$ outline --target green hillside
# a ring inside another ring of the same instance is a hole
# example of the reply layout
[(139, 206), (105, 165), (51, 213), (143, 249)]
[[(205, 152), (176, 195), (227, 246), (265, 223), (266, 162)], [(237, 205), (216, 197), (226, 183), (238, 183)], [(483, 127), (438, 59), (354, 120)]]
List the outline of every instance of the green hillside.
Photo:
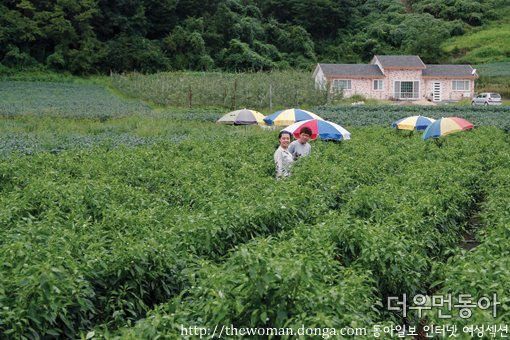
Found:
[(453, 62), (458, 63), (480, 64), (494, 62), (510, 61), (510, 22), (497, 22), (484, 27), (478, 28), (461, 36), (453, 37), (445, 42), (443, 45), (444, 50), (451, 56)]
[(262, 71), (295, 69), (310, 70), (316, 62), (333, 63), (366, 63), (376, 54), (402, 54), (419, 55), (425, 63), (461, 62), (478, 63), (509, 61), (509, 43), (508, 0), (324, 0), (316, 1), (294, 0), (207, 0), (160, 1), (148, 0), (91, 1), (49, 1), (13, 0), (0, 3), (0, 75), (25, 70), (51, 70), (76, 74), (105, 74), (137, 71), (145, 73), (186, 70), (199, 71)]

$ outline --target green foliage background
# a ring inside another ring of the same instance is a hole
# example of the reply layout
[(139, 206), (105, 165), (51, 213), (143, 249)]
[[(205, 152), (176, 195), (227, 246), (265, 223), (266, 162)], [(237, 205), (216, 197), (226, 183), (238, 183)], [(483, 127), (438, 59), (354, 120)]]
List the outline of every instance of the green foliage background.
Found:
[[(298, 68), (309, 69), (316, 62), (366, 62), (375, 54), (418, 54), (428, 63), (436, 63), (446, 60), (452, 53), (462, 57), (464, 46), (458, 44), (445, 52), (440, 45), (451, 36), (462, 36), (475, 28), (494, 27), (505, 15), (508, 6), (506, 0), (436, 0), (346, 0), (340, 1), (326, 0), (314, 1), (292, 0), (183, 0), (122, 0), (113, 2), (102, 0), (47, 0), (43, 1), (23, 0), (8, 0), (0, 3), (0, 74), (11, 70), (42, 68), (81, 74), (133, 71), (150, 72), (173, 70), (211, 70), (244, 71)], [(484, 50), (483, 62), (509, 60), (507, 49)], [(503, 41), (497, 46), (506, 46)]]

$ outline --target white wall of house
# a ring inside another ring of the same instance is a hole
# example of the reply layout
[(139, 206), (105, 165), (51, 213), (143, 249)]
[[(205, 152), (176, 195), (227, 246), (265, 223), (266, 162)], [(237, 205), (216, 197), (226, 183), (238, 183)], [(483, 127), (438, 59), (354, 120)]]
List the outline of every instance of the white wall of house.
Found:
[[(427, 98), (432, 97), (433, 91), (433, 83), (437, 82), (441, 83), (441, 101), (457, 101), (465, 99), (474, 97), (474, 79), (466, 79), (458, 78), (460, 79), (448, 78), (425, 78), (425, 95)], [(469, 83), (469, 90), (453, 90), (453, 80), (468, 81)]]
[[(370, 84), (370, 96), (367, 96), (370, 98), (383, 100), (388, 98), (387, 93), (388, 82), (386, 79), (382, 78), (377, 78), (375, 79), (371, 79), (369, 80)], [(374, 89), (374, 81), (378, 80), (376, 81), (382, 81), (382, 88), (381, 90), (377, 89)]]
[(382, 65), (377, 58), (374, 57), (374, 59), (372, 61), (373, 64), (377, 65), (383, 74), (385, 74), (385, 71)]
[(418, 81), (419, 83), (418, 95), (418, 99), (424, 98), (424, 93), (423, 88), (424, 90), (425, 83), (422, 77), (422, 70), (389, 70), (387, 69), (385, 73), (386, 77), (386, 82), (388, 83), (386, 88), (386, 92), (387, 98), (395, 98), (395, 91), (394, 89), (395, 81)]
[[(331, 84), (330, 84), (332, 92), (334, 89), (334, 79), (351, 79), (351, 89), (347, 89), (343, 91), (345, 97), (350, 97), (354, 95), (362, 95), (367, 98), (380, 99), (390, 99), (395, 97), (394, 88), (394, 81), (418, 81), (419, 85), (418, 98), (414, 99), (422, 99), (425, 95), (425, 81), (421, 76), (421, 70), (386, 70), (386, 78), (355, 78), (341, 77), (330, 79)], [(382, 90), (374, 90), (374, 80), (383, 80), (383, 86)]]
[[(386, 93), (385, 89), (381, 90), (373, 90), (373, 83), (374, 79), (370, 78), (349, 78), (346, 77), (342, 78), (335, 78), (330, 80), (331, 82), (330, 87), (331, 91), (335, 91), (334, 84), (334, 79), (340, 79), (344, 80), (351, 79), (351, 89), (344, 89), (343, 91), (344, 97), (350, 97), (356, 95), (361, 95), (367, 98), (380, 99), (386, 99)], [(384, 79), (379, 78), (377, 79), (383, 80), (383, 86), (386, 86)]]
[[(419, 86), (418, 93), (413, 94), (413, 98), (405, 98), (410, 100), (429, 99), (433, 101), (434, 83), (440, 83), (440, 96), (436, 96), (435, 99), (443, 101), (457, 101), (468, 98), (474, 97), (474, 79), (467, 78), (427, 77), (423, 78), (421, 69), (410, 70), (389, 68), (384, 70), (385, 78), (363, 78), (348, 76), (338, 76), (327, 79), (321, 67), (317, 66), (315, 73), (315, 83), (317, 88), (323, 88), (329, 81), (330, 91), (335, 91), (334, 84), (335, 79), (351, 81), (351, 88), (343, 90), (344, 97), (350, 97), (354, 95), (361, 95), (367, 98), (380, 99), (395, 99), (395, 82), (418, 82)], [(453, 89), (453, 80), (464, 81), (468, 81), (469, 85), (469, 89)], [(383, 80), (383, 86), (382, 90), (374, 89), (374, 80)], [(376, 57), (373, 63), (378, 65), (381, 69), (383, 69)]]
[(318, 65), (316, 70), (317, 72), (315, 76), (315, 87), (318, 88), (324, 89), (326, 85), (327, 81), (327, 79), (324, 74), (324, 73), (320, 67)]

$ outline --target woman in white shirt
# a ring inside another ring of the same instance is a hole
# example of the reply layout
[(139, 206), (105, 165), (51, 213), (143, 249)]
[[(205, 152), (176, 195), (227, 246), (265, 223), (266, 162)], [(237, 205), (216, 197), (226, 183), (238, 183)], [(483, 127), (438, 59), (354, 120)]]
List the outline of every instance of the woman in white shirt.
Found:
[(290, 166), (294, 160), (293, 155), (289, 152), (288, 148), (291, 141), (291, 133), (286, 131), (281, 131), (278, 136), (280, 145), (274, 154), (274, 159), (276, 167), (276, 178), (281, 178), (290, 176)]

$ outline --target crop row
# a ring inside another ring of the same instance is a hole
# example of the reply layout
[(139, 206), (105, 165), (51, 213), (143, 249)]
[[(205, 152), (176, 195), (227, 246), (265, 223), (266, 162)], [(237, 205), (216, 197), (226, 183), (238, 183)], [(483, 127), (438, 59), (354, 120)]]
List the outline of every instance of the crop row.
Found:
[[(0, 116), (6, 118), (27, 116), (31, 119), (49, 117), (89, 118), (103, 122), (116, 117), (132, 116), (162, 119), (194, 121), (215, 121), (231, 109), (230, 105), (224, 106), (218, 103), (204, 99), (202, 105), (189, 108), (160, 112), (156, 112), (144, 104), (119, 99), (100, 86), (68, 83), (47, 83), (3, 81), (0, 85)], [(421, 114), (433, 118), (456, 116), (466, 118), (478, 126), (496, 126), (510, 130), (510, 106), (492, 107), (473, 107), (449, 105), (433, 106), (405, 106), (391, 105), (369, 106), (315, 106), (323, 103), (313, 102), (308, 104), (314, 112), (327, 119), (349, 127), (355, 127), (376, 125), (389, 126), (392, 122), (405, 116)], [(248, 107), (256, 109), (261, 107), (250, 104), (250, 95), (254, 95), (259, 87), (264, 89), (270, 85), (253, 76), (243, 80), (252, 85), (243, 89), (244, 95), (238, 93), (236, 108)], [(303, 83), (314, 83), (304, 82), (301, 77), (291, 76), (287, 82), (277, 82), (278, 75), (265, 75), (278, 84), (273, 88), (276, 92), (279, 86), (301, 98), (301, 92), (308, 93), (312, 89), (300, 89)], [(155, 77), (154, 81), (167, 87), (169, 97), (176, 94), (171, 90), (173, 80), (178, 86), (183, 86), (178, 77), (167, 83), (163, 74), (148, 76), (140, 76), (143, 81), (150, 81), (151, 77)], [(158, 96), (157, 91), (147, 91), (152, 87), (137, 85), (126, 93), (135, 97), (143, 93), (149, 96)], [(186, 76), (196, 79), (198, 85), (209, 91), (219, 91), (217, 87), (202, 79), (200, 74)], [(298, 107), (301, 100), (288, 102), (283, 100), (279, 103), (275, 98), (273, 107)], [(129, 84), (138, 84), (137, 76), (118, 76)], [(21, 150), (29, 150), (32, 148), (21, 145)], [(172, 102), (162, 102), (161, 104), (168, 105)], [(261, 108), (268, 108), (265, 104)], [(240, 75), (231, 75), (235, 78)], [(254, 88), (252, 83), (258, 85)]]
[(123, 75), (112, 75), (111, 80), (114, 87), (125, 95), (165, 106), (194, 108), (199, 107), (210, 107), (237, 108), (248, 107), (256, 109), (267, 108), (271, 105), (296, 107), (304, 103), (308, 105), (325, 105), (328, 99), (325, 91), (316, 89), (309, 73), (297, 71), (289, 71), (285, 72), (257, 73), (248, 74), (236, 73), (163, 73), (145, 75), (134, 73)]
[[(321, 182), (311, 181), (305, 186), (298, 178), (287, 181), (274, 181), (272, 158), (274, 133), (252, 129), (232, 130), (232, 137), (208, 144), (210, 135), (195, 138), (176, 144), (157, 144), (148, 149), (144, 147), (85, 150), (53, 154), (43, 153), (28, 157), (14, 157), (1, 163), (1, 199), (3, 207), (0, 217), (3, 252), (2, 285), (5, 289), (0, 300), (3, 304), (1, 330), (12, 336), (72, 335), (76, 332), (104, 322), (113, 325), (139, 319), (152, 306), (177, 294), (190, 285), (189, 277), (182, 273), (195, 267), (199, 258), (220, 262), (230, 249), (255, 237), (270, 235), (282, 230), (289, 230), (301, 223), (311, 224), (327, 210), (338, 208)], [(405, 153), (397, 155), (391, 147), (377, 143), (383, 133), (397, 142), (401, 137), (383, 129), (378, 132), (366, 132), (366, 139), (348, 144), (321, 144), (316, 147), (331, 167), (336, 167), (339, 158), (349, 163), (327, 180), (334, 181), (339, 189), (335, 194), (348, 193), (353, 187), (376, 183), (378, 171), (399, 171), (399, 164), (409, 156)], [(322, 170), (321, 159), (316, 157), (310, 165), (316, 171)], [(382, 162), (373, 162), (377, 156), (386, 156)], [(245, 139), (233, 137), (238, 132), (244, 133)], [(366, 140), (372, 140), (374, 145), (367, 145)]]
[(221, 139), (246, 130), (241, 128), (237, 130), (219, 126), (211, 132), (210, 125), (205, 123), (181, 121), (170, 121), (166, 118), (150, 116), (131, 116), (101, 121), (93, 118), (73, 119), (58, 117), (42, 117), (26, 115), (17, 117), (0, 119), (0, 157), (8, 157), (12, 154), (25, 155), (30, 155), (41, 152), (59, 153), (66, 150), (77, 150), (97, 147), (108, 149), (119, 147), (152, 146), (158, 143), (178, 143), (192, 135), (198, 136), (207, 132), (208, 139)]
[[(508, 146), (508, 137), (501, 133), (493, 135), (492, 142), (483, 162), (486, 167), (486, 174), (479, 183), (484, 197), (478, 217), (485, 228), (476, 230), (480, 244), (471, 250), (463, 252), (454, 257), (446, 264), (437, 268), (436, 275), (439, 290), (434, 294), (444, 296), (451, 295), (453, 304), (459, 303), (459, 296), (464, 295), (469, 297), (476, 306), (480, 298), (487, 298), (492, 302), (486, 309), (479, 306), (470, 309), (471, 317), (459, 317), (459, 310), (443, 308), (442, 313), (448, 315), (453, 314), (453, 318), (447, 319), (439, 317), (438, 311), (431, 311), (428, 322), (440, 325), (447, 323), (457, 325), (461, 330), (464, 326), (475, 325), (507, 325), (510, 321), (510, 309), (508, 303), (510, 292), (508, 269), (510, 265), (510, 253), (508, 247), (510, 216), (508, 208), (510, 203), (510, 192), (508, 167), (510, 166), (510, 158), (507, 150)], [(494, 294), (499, 305), (495, 306)], [(496, 312), (494, 316), (494, 305)]]
[(76, 135), (72, 136), (66, 135), (43, 136), (24, 133), (17, 133), (13, 134), (5, 134), (0, 137), (0, 157), (7, 157), (12, 154), (29, 155), (44, 151), (54, 153), (59, 153), (65, 150), (91, 148), (95, 147), (114, 148), (121, 146), (128, 147), (133, 147), (143, 145), (152, 145), (165, 139), (154, 137), (141, 137), (127, 133), (120, 134), (112, 133), (104, 133), (97, 135)]
[[(123, 339), (178, 338), (184, 328), (198, 326), (213, 329), (215, 325), (241, 327), (265, 327), (292, 328), (296, 331), (302, 324), (307, 327), (336, 328), (350, 325), (354, 327), (373, 323), (379, 319), (379, 312), (372, 306), (380, 304), (370, 273), (343, 266), (335, 255), (335, 244), (331, 236), (332, 228), (319, 225), (301, 225), (277, 238), (260, 238), (240, 247), (231, 253), (224, 263), (217, 264), (204, 261), (189, 274), (193, 276), (193, 284), (181, 295), (151, 311), (145, 320), (140, 321), (135, 327), (122, 329), (117, 336)], [(114, 337), (107, 331), (99, 330), (99, 334), (109, 337)]]
[[(452, 136), (442, 148), (415, 138), (407, 138), (389, 129), (375, 128), (358, 130), (359, 137), (345, 144), (315, 143), (313, 155), (296, 166), (294, 175), (287, 181), (273, 181), (272, 156), (274, 132), (231, 128), (224, 138), (209, 139), (215, 134), (200, 134), (178, 144), (158, 144), (150, 148), (84, 150), (56, 155), (46, 153), (2, 161), (0, 170), (2, 242), (6, 250), (0, 277), (4, 289), (0, 298), (3, 307), (1, 329), (12, 336), (71, 335), (104, 322), (108, 327), (139, 319), (155, 304), (191, 289), (196, 279), (192, 273), (210, 262), (223, 273), (231, 259), (230, 250), (253, 239), (254, 244), (280, 231), (291, 231), (303, 224), (305, 229), (323, 222), (331, 232), (325, 242), (338, 248), (330, 256), (356, 272), (351, 279), (358, 280), (360, 272), (370, 271), (374, 276), (370, 281), (379, 298), (397, 292), (409, 292), (425, 290), (431, 260), (445, 258), (455, 242), (467, 212), (471, 208), (481, 172), (490, 170), (492, 165), (480, 166), (491, 152), (493, 128)], [(339, 214), (327, 219), (329, 210)], [(412, 240), (420, 232), (423, 240)]]
[[(324, 119), (337, 123), (348, 128), (357, 127), (379, 126), (390, 127), (393, 122), (404, 117), (416, 115), (423, 115), (435, 119), (454, 116), (466, 119), (478, 126), (496, 126), (510, 132), (510, 106), (492, 107), (448, 106), (444, 105), (432, 107), (414, 106), (382, 105), (376, 106), (319, 106), (309, 109), (319, 115)], [(227, 110), (211, 109), (177, 110), (161, 112), (156, 114), (159, 117), (169, 119), (192, 121), (205, 121), (214, 122), (220, 118)]]
[(477, 126), (495, 126), (506, 130), (510, 130), (510, 106), (505, 106), (477, 107), (449, 105), (431, 106), (408, 106), (386, 105), (378, 106), (318, 106), (313, 111), (323, 118), (340, 124), (344, 126), (355, 126), (355, 127), (376, 125), (390, 127), (392, 122), (408, 116), (421, 115), (436, 119), (454, 116), (463, 118), (468, 120)]
[(373, 273), (376, 280), (379, 294), (384, 297), (406, 294), (411, 296), (428, 291), (432, 263), (445, 261), (457, 249), (461, 239), (461, 234), (478, 193), (478, 181), (482, 173), (479, 161), (481, 157), (477, 148), (478, 138), (489, 139), (490, 132), (486, 131), (484, 135), (480, 134), (475, 138), (460, 138), (452, 141), (448, 146), (440, 148), (429, 148), (427, 152), (412, 160), (412, 164), (401, 173), (387, 178), (374, 186), (363, 188), (354, 193), (344, 209), (349, 218), (350, 223), (337, 223), (341, 232), (337, 232), (340, 255), (346, 263), (368, 269)]
[[(151, 150), (135, 149), (128, 154), (125, 149), (102, 153), (95, 157), (86, 152), (59, 157), (43, 154), (36, 158), (6, 165), (2, 172), (3, 182), (2, 241), (4, 248), (3, 286), (9, 294), (2, 296), (7, 310), (3, 310), (2, 327), (6, 334), (50, 335), (63, 334), (71, 337), (77, 329), (88, 327), (98, 321), (115, 321), (141, 317), (148, 306), (179, 292), (181, 283), (178, 272), (192, 265), (193, 256), (220, 256), (230, 247), (254, 235), (267, 233), (301, 218), (298, 201), (285, 216), (278, 213), (279, 195), (269, 197), (254, 211), (252, 206), (246, 206), (246, 199), (229, 204), (213, 205), (217, 213), (207, 210), (205, 197), (213, 202), (222, 197), (221, 187), (205, 186), (222, 180), (225, 175), (203, 161), (197, 160), (179, 163), (185, 158), (165, 148)], [(252, 197), (261, 190), (257, 187), (246, 188), (244, 193)], [(198, 175), (211, 181), (194, 181)], [(30, 168), (42, 172), (35, 177)], [(190, 155), (192, 145), (186, 145)], [(195, 187), (199, 182), (203, 187)]]
[[(225, 325), (260, 327), (296, 327), (303, 325), (330, 327), (367, 326), (381, 320), (381, 315), (372, 308), (388, 296), (423, 293), (429, 289), (432, 263), (446, 260), (451, 253), (455, 252), (460, 241), (460, 233), (474, 202), (481, 170), (478, 138), (488, 141), (492, 131), (486, 130), (476, 138), (472, 136), (466, 141), (459, 138), (446, 147), (423, 147), (418, 140), (408, 142), (400, 147), (426, 152), (404, 152), (399, 167), (394, 163), (398, 158), (382, 162), (379, 173), (372, 173), (371, 185), (356, 186), (339, 195), (329, 192), (321, 197), (336, 208), (318, 219), (316, 226), (301, 225), (276, 239), (259, 238), (233, 252), (221, 265), (203, 262), (189, 274), (193, 276), (193, 286), (186, 289), (186, 293), (158, 307), (135, 327), (122, 330), (120, 338), (178, 337), (181, 327)], [(311, 172), (299, 167), (293, 180), (315, 184), (324, 181), (333, 192), (339, 190), (342, 184), (332, 185), (331, 178), (341, 178), (343, 166), (339, 166), (323, 171)], [(329, 157), (326, 150), (321, 155), (322, 162)], [(311, 166), (317, 160), (312, 157), (306, 165)], [(393, 172), (388, 167), (391, 163), (395, 168)]]
[(110, 93), (103, 87), (96, 85), (88, 84), (56, 83), (13, 81), (0, 81), (0, 117), (12, 117), (22, 115), (65, 117), (77, 118), (82, 117), (105, 119), (112, 117), (123, 116), (135, 114), (150, 114), (152, 111), (149, 106), (140, 103), (123, 100)]
[[(233, 137), (240, 131), (244, 133), (245, 129), (240, 128), (234, 129), (227, 127), (217, 127), (213, 129), (205, 121), (217, 119), (221, 113), (215, 112), (182, 111), (178, 112), (155, 113), (150, 115), (126, 117), (104, 121), (99, 121), (92, 119), (71, 120), (63, 118), (28, 116), (23, 116), (1, 120), (0, 154), (4, 157), (12, 153), (27, 154), (44, 151), (56, 153), (71, 149), (89, 148), (99, 146), (109, 148), (123, 146), (151, 145), (165, 141), (178, 142), (191, 135), (198, 136), (201, 132), (214, 140)], [(370, 108), (348, 108), (344, 111), (331, 108), (321, 113), (324, 117), (342, 124), (352, 129), (358, 126), (371, 125), (380, 125), (384, 127), (389, 127), (392, 121), (408, 115), (421, 113), (400, 109), (395, 112), (387, 111), (377, 108)], [(477, 124), (505, 128), (508, 113), (504, 110), (475, 113), (479, 116), (466, 117)], [(438, 111), (428, 116), (436, 116), (446, 113)], [(467, 116), (461, 112), (453, 113), (459, 116)]]

